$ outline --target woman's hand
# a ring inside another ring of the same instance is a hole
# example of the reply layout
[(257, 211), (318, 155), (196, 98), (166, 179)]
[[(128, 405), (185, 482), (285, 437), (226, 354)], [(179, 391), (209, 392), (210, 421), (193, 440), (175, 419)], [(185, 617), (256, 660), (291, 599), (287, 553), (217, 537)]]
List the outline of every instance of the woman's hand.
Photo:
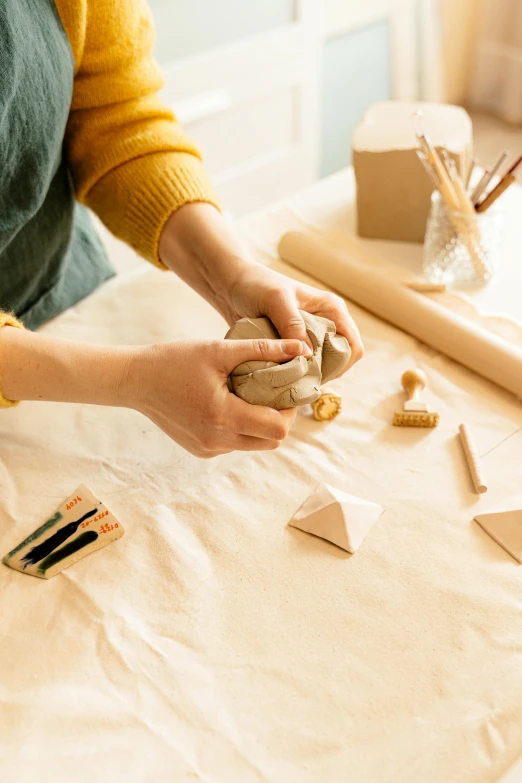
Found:
[(275, 326), (282, 338), (293, 338), (308, 342), (305, 325), (298, 310), (303, 310), (311, 314), (328, 318), (336, 324), (337, 332), (347, 338), (351, 351), (350, 363), (344, 369), (344, 373), (364, 356), (364, 349), (358, 328), (350, 315), (343, 299), (335, 294), (300, 283), (274, 271), (256, 264), (246, 264), (230, 291), (229, 308), (226, 317), (230, 324), (241, 318), (247, 316), (251, 317), (268, 316)]
[(344, 372), (363, 356), (364, 350), (360, 335), (343, 299), (335, 294), (300, 283), (258, 264), (248, 261), (248, 253), (215, 208), (207, 204), (196, 203), (183, 206), (170, 217), (164, 228), (160, 239), (159, 250), (162, 261), (195, 289), (220, 312), (230, 325), (242, 317), (268, 316), (283, 339), (296, 338), (308, 343), (305, 325), (299, 313), (299, 309), (328, 318), (336, 324), (337, 332), (346, 337), (352, 350), (351, 359)]
[(177, 342), (142, 348), (136, 357), (131, 360), (127, 377), (123, 382), (122, 393), (126, 405), (142, 412), (168, 435), (187, 450), (198, 457), (208, 458), (236, 450), (247, 451), (276, 449), (287, 435), (296, 415), (295, 409), (280, 411), (248, 404), (231, 393), (227, 386), (228, 375), (237, 365), (249, 360), (284, 362), (307, 352), (307, 347), (297, 340), (224, 340), (208, 342)]
[(169, 436), (194, 455), (207, 458), (235, 450), (265, 450), (277, 448), (287, 435), (296, 415), (295, 410), (277, 411), (267, 407), (250, 405), (228, 391), (227, 377), (238, 364), (254, 359), (280, 363), (308, 353), (308, 348), (297, 340), (244, 340), (187, 342), (183, 341), (149, 346), (110, 346), (75, 342), (5, 326), (0, 329), (0, 387), (6, 399), (72, 402), (132, 408), (146, 415)]

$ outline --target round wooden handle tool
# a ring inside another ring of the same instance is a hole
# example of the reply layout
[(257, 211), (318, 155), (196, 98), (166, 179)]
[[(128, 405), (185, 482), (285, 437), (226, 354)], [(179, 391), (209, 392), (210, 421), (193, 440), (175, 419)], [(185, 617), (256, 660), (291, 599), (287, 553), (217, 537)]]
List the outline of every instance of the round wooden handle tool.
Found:
[(406, 371), (402, 376), (401, 381), (402, 385), (407, 395), (409, 401), (419, 399), (421, 391), (427, 386), (427, 379), (425, 374), (422, 370), (416, 369)]

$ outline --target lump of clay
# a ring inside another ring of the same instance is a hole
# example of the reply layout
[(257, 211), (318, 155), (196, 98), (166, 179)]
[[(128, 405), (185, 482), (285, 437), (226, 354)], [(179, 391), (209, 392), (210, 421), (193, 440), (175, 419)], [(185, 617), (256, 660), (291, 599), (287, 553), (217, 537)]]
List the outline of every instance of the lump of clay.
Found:
[[(337, 334), (335, 324), (330, 320), (301, 311), (308, 335), (313, 347), (313, 356), (309, 359), (299, 356), (288, 362), (280, 364), (255, 360), (242, 363), (233, 370), (229, 378), (230, 387), (236, 395), (250, 404), (263, 405), (279, 410), (312, 403), (320, 397), (320, 385), (336, 377), (348, 363), (351, 355), (350, 347), (346, 338)], [(255, 319), (245, 318), (240, 320), (226, 333), (226, 339), (280, 339), (279, 335), (269, 318), (264, 317)]]

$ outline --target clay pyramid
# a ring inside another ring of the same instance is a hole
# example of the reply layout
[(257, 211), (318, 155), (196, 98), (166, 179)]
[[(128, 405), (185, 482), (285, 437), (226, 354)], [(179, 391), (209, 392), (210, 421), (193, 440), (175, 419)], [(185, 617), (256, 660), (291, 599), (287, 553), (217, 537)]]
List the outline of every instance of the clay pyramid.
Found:
[[(504, 508), (496, 511), (492, 510), (488, 512), (476, 515), (475, 519), (488, 534), (516, 560), (522, 564), (522, 502), (509, 502), (503, 504)], [(518, 501), (522, 500), (519, 495)]]
[(325, 539), (353, 554), (358, 549), (366, 535), (383, 512), (383, 507), (349, 494), (327, 484), (321, 484), (302, 505), (289, 524), (304, 531)]

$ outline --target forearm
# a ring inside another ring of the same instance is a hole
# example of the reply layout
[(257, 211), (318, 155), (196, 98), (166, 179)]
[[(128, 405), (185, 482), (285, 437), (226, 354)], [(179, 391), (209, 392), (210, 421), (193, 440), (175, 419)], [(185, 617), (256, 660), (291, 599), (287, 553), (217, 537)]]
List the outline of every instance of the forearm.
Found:
[(136, 349), (128, 347), (102, 346), (59, 339), (18, 329), (5, 325), (0, 331), (0, 388), (5, 398), (12, 400), (32, 400), (87, 403), (102, 405), (125, 405), (124, 393), (125, 380), (129, 365)]
[(159, 251), (162, 262), (186, 282), (218, 310), (222, 313), (226, 310), (231, 288), (235, 285), (245, 266), (255, 262), (249, 260), (247, 251), (235, 236), (218, 210), (209, 204), (196, 203), (186, 205), (175, 211), (163, 229), (159, 245)]

